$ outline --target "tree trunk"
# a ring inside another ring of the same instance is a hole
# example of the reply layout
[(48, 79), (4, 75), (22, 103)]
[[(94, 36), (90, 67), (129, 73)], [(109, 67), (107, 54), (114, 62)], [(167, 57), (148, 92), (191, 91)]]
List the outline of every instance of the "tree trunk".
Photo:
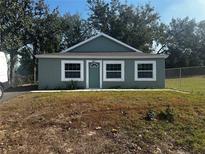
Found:
[(11, 51), (10, 54), (10, 59), (9, 74), (9, 83), (13, 88), (14, 84), (14, 67), (16, 63), (16, 59), (17, 61), (16, 56), (14, 53), (16, 51)]
[(36, 41), (33, 45), (33, 79), (35, 84), (37, 81), (37, 63), (35, 55), (37, 54), (37, 43)]

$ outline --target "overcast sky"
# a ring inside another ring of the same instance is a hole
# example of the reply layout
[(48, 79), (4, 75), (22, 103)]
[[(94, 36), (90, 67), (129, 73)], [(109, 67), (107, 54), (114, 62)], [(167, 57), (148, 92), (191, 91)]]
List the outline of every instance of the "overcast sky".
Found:
[[(166, 23), (169, 23), (173, 17), (176, 18), (178, 17), (181, 18), (188, 16), (191, 18), (195, 18), (197, 22), (198, 21), (205, 20), (205, 0), (120, 0), (123, 4), (125, 1), (129, 4), (138, 5), (149, 3), (154, 7), (159, 14), (161, 18), (161, 22), (162, 21)], [(88, 14), (88, 9), (87, 5), (86, 0), (46, 0), (47, 3), (52, 9), (58, 7), (62, 15), (63, 14), (67, 12), (70, 12), (71, 14), (78, 13), (84, 18), (86, 18)]]

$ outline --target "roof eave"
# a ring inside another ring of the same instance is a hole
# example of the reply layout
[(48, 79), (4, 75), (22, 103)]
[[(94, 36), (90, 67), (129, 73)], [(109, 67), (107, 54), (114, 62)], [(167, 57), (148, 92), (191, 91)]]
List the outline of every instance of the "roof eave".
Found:
[(152, 56), (154, 55), (144, 56), (77, 56), (61, 55), (36, 55), (36, 58), (40, 59), (43, 58), (50, 58), (59, 59), (68, 58), (73, 59), (71, 58), (76, 59), (156, 59), (154, 58), (159, 59), (159, 58), (166, 59), (167, 57), (167, 55), (159, 55), (155, 56), (157, 55)]

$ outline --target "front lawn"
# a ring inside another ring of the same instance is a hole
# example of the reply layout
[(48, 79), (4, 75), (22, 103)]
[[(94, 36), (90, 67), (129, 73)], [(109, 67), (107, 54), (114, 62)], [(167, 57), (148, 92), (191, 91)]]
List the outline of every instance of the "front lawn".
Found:
[[(78, 92), (74, 93), (40, 93), (23, 95), (9, 101), (8, 103), (0, 104), (0, 153), (92, 153), (174, 153), (184, 152), (201, 153), (205, 153), (205, 98), (203, 94), (199, 95), (193, 94), (190, 95), (172, 92)], [(165, 110), (169, 104), (174, 111), (174, 123), (156, 119), (153, 121), (146, 121), (144, 118), (148, 110), (153, 110), (155, 114)]]

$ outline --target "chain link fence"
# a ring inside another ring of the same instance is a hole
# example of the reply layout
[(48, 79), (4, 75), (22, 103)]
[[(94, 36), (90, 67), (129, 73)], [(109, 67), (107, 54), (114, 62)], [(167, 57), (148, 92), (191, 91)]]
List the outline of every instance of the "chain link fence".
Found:
[(26, 75), (28, 76), (16, 74), (15, 73), (14, 78), (13, 87), (20, 86), (26, 84), (33, 84), (34, 83), (33, 80), (33, 75)]
[(166, 69), (166, 88), (169, 88), (181, 90), (192, 92), (203, 93), (205, 93), (205, 66), (197, 66), (195, 67), (190, 67), (174, 68)]

